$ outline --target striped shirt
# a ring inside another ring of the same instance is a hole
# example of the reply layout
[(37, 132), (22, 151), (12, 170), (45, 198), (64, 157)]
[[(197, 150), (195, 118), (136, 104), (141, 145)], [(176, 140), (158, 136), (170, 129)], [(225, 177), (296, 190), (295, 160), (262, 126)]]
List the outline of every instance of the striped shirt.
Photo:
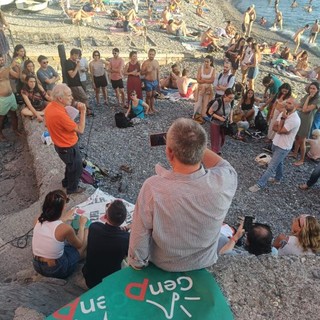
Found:
[(140, 191), (135, 208), (129, 247), (129, 264), (135, 267), (145, 267), (150, 261), (160, 268), (169, 271), (188, 271), (208, 267), (215, 263), (217, 259), (217, 248), (221, 225), (227, 213), (236, 190), (237, 184), (237, 175), (233, 167), (227, 161), (223, 160), (213, 167), (206, 170), (202, 165), (199, 170), (191, 174), (181, 174), (165, 169), (158, 164), (156, 168), (156, 175), (146, 180)]

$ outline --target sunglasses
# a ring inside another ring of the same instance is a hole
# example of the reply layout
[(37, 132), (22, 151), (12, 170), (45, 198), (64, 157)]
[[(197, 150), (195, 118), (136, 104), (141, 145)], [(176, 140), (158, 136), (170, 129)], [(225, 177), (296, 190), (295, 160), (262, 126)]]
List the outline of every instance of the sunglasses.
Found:
[(43, 64), (48, 64), (48, 61), (42, 61)]
[(136, 96), (136, 93), (133, 93), (129, 96)]
[(98, 54), (94, 54), (94, 56), (99, 56), (97, 57), (101, 56)]
[(114, 52), (112, 53), (113, 55), (118, 54), (118, 52)]

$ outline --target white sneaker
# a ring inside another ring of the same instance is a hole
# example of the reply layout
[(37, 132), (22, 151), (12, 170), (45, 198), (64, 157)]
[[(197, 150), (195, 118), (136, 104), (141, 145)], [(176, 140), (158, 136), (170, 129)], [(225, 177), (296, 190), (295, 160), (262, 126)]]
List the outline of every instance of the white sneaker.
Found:
[(270, 182), (274, 184), (280, 185), (281, 182), (280, 181), (275, 179), (274, 177), (270, 177), (268, 180), (268, 182)]
[(254, 193), (259, 191), (262, 189), (256, 184), (252, 186), (249, 188), (249, 191)]

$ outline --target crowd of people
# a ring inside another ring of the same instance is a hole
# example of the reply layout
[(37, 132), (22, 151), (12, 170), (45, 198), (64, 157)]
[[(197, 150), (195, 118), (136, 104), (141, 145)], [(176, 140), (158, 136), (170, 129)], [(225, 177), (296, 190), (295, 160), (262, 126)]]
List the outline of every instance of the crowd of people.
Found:
[[(59, 75), (48, 63), (48, 58), (42, 54), (38, 58), (39, 68), (36, 72), (34, 62), (27, 57), (25, 48), (21, 45), (15, 46), (12, 64), (6, 65), (5, 55), (0, 55), (0, 141), (5, 139), (2, 130), (5, 115), (10, 114), (13, 131), (20, 136), (16, 113), (18, 101), (23, 106), (22, 115), (44, 121), (50, 134), (56, 152), (65, 165), (65, 174), (61, 183), (65, 191), (56, 190), (47, 194), (35, 226), (32, 246), (34, 267), (37, 272), (48, 277), (66, 278), (73, 273), (79, 261), (86, 257), (83, 274), (89, 289), (99, 284), (103, 278), (120, 269), (125, 258), (130, 266), (136, 269), (145, 268), (150, 261), (165, 271), (186, 271), (209, 267), (217, 261), (218, 255), (227, 254), (296, 254), (296, 255), (320, 253), (320, 224), (316, 217), (309, 215), (300, 215), (292, 221), (291, 235), (278, 235), (274, 241), (271, 226), (254, 222), (251, 228), (244, 230), (243, 222), (226, 234), (223, 225), (237, 188), (237, 173), (230, 163), (221, 157), (222, 150), (225, 140), (225, 125), (235, 123), (253, 127), (256, 113), (266, 110), (269, 123), (268, 140), (271, 144), (272, 158), (265, 172), (249, 190), (253, 192), (261, 191), (269, 183), (280, 184), (283, 177), (284, 160), (287, 156), (300, 157), (295, 166), (303, 165), (306, 155), (315, 160), (320, 160), (320, 110), (319, 81), (308, 83), (305, 96), (299, 101), (293, 97), (291, 86), (272, 74), (266, 75), (262, 81), (265, 91), (261, 100), (255, 90), (255, 80), (258, 76), (263, 50), (251, 35), (256, 15), (254, 6), (250, 6), (245, 14), (242, 33), (226, 47), (222, 72), (216, 72), (213, 55), (205, 56), (193, 80), (188, 69), (181, 70), (178, 64), (172, 65), (172, 73), (160, 80), (160, 68), (155, 49), (150, 49), (146, 60), (140, 64), (136, 50), (129, 53), (129, 60), (126, 64), (118, 48), (112, 48), (112, 58), (104, 60), (98, 50), (93, 51), (92, 60), (88, 63), (79, 49), (73, 48), (63, 67), (66, 72), (66, 84), (61, 84)], [(86, 117), (93, 115), (88, 97), (88, 84), (90, 80), (95, 96), (95, 103), (100, 105), (101, 91), (105, 106), (110, 105), (107, 89), (109, 79), (115, 93), (117, 105), (125, 111), (127, 117), (143, 119), (148, 115), (157, 112), (155, 98), (162, 90), (175, 89), (182, 98), (194, 98), (193, 119), (177, 118), (167, 131), (165, 155), (172, 169), (168, 170), (159, 165), (156, 166), (156, 174), (145, 181), (139, 193), (135, 206), (132, 225), (121, 228), (128, 212), (120, 199), (107, 204), (104, 223), (93, 222), (88, 228), (87, 219), (81, 215), (77, 228), (69, 224), (75, 219), (74, 210), (66, 210), (69, 196), (85, 191), (78, 185), (83, 168), (78, 142), (79, 135), (85, 132)], [(184, 21), (172, 21), (166, 13), (162, 18), (168, 32), (185, 36), (189, 35)], [(211, 45), (217, 50), (222, 50), (215, 36), (209, 28), (203, 35), (202, 42), (207, 46)], [(298, 186), (303, 190), (310, 188), (320, 178), (320, 162), (306, 183)], [(67, 105), (79, 110), (78, 123), (71, 119), (66, 110)], [(225, 32), (231, 37), (235, 36), (235, 28), (228, 21)], [(179, 10), (180, 1), (172, 1), (166, 10)], [(210, 121), (210, 144), (202, 124)], [(269, 48), (272, 54), (278, 53), (280, 46), (276, 44)], [(237, 86), (241, 88), (239, 100), (235, 100)], [(301, 53), (296, 59), (305, 62), (305, 54)], [(310, 152), (306, 151), (306, 143), (311, 145)], [(285, 47), (280, 54), (286, 54)], [(144, 99), (142, 88), (146, 91)], [(201, 0), (200, 7), (205, 5)]]

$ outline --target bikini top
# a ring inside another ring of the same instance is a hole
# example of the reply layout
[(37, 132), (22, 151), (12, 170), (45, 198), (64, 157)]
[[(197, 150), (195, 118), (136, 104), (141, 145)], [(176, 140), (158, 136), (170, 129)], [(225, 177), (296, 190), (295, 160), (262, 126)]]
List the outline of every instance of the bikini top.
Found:
[(205, 74), (204, 71), (204, 66), (202, 66), (201, 69), (201, 78), (204, 79), (210, 79), (212, 76), (214, 69), (215, 68), (211, 67), (211, 72), (209, 74)]

